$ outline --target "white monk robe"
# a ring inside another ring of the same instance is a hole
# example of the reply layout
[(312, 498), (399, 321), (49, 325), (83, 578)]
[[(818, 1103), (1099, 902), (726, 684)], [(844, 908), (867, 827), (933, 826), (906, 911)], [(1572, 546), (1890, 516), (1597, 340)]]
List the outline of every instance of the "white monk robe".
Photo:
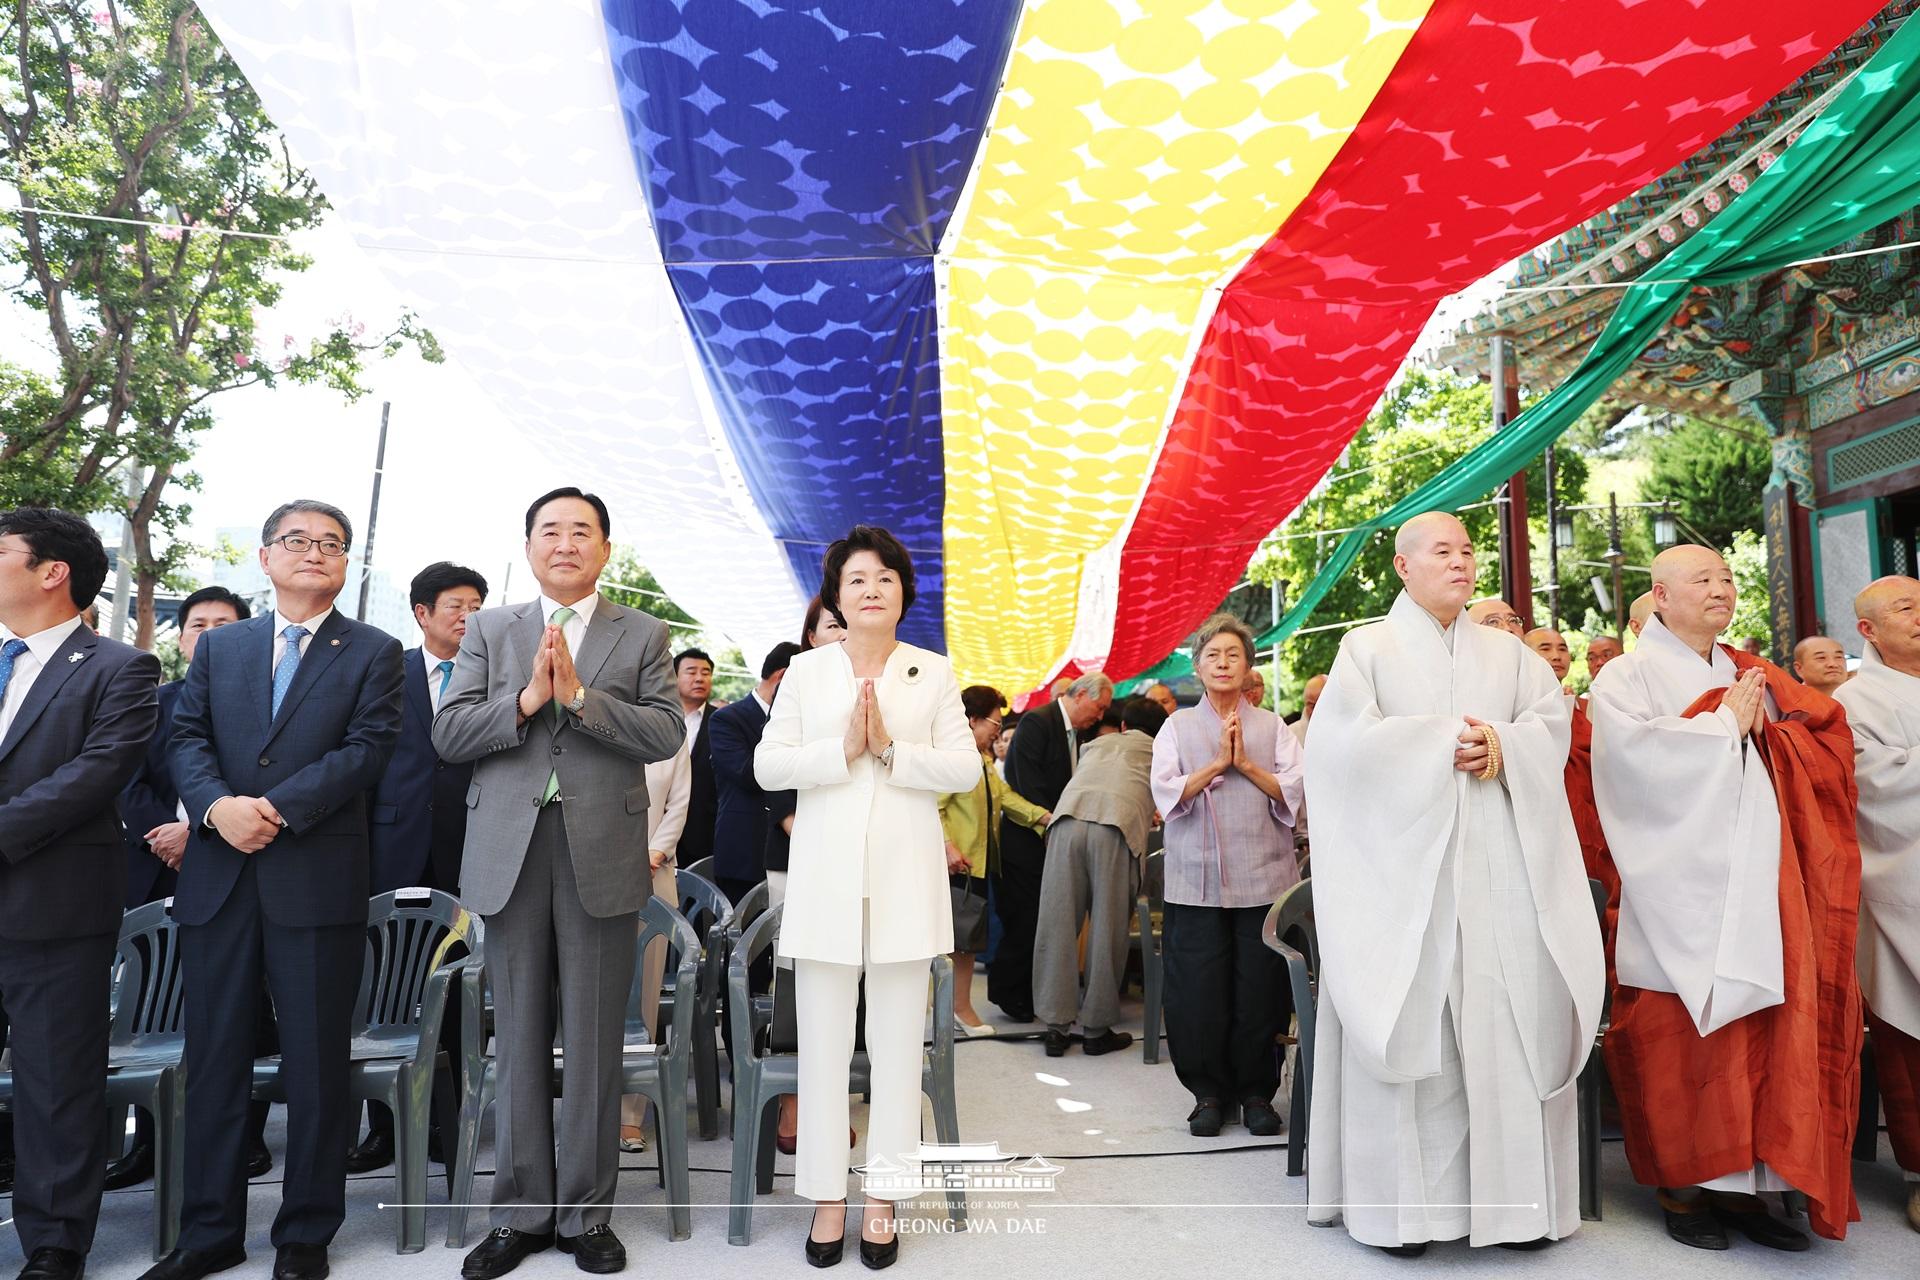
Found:
[[(1326, 1225), (1341, 1217), (1354, 1239), (1380, 1247), (1468, 1237), (1475, 1246), (1568, 1236), (1579, 1226), (1575, 1079), (1591, 1051), (1605, 977), (1599, 932), (1564, 791), (1570, 713), (1550, 668), (1510, 634), (1458, 620), (1446, 629), (1403, 592), (1386, 621), (1348, 632), (1312, 721), (1306, 763), (1308, 809), (1314, 816), (1314, 903), (1322, 961), (1309, 1158), (1309, 1220)], [(1452, 765), (1467, 714), (1495, 726), (1506, 764), (1500, 779), (1484, 783)]]
[[(1862, 858), (1861, 907), (1856, 963), (1864, 1000), (1874, 1016), (1909, 1038), (1898, 1050), (1913, 1056), (1911, 1041), (1920, 1041), (1920, 678), (1888, 667), (1869, 641), (1859, 670), (1832, 695), (1846, 708), (1855, 743), (1855, 774), (1859, 798), (1857, 828)], [(1895, 1039), (1876, 1026), (1873, 1045), (1882, 1062), (1883, 1098), (1896, 1157), (1912, 1182), (1920, 1176), (1920, 1118), (1912, 1101), (1896, 1096), (1887, 1059)], [(1898, 1064), (1915, 1075), (1913, 1062)]]
[[(1774, 786), (1758, 752), (1745, 748), (1730, 710), (1687, 718), (1683, 714), (1703, 693), (1732, 685), (1739, 673), (1718, 644), (1709, 663), (1673, 634), (1656, 614), (1647, 620), (1634, 650), (1607, 663), (1590, 690), (1595, 802), (1622, 885), (1614, 954), (1619, 985), (1672, 993), (1681, 999), (1702, 1037), (1740, 1018), (1785, 1002), (1779, 898), (1780, 817)], [(1714, 1189), (1745, 1192), (1791, 1189), (1761, 1165), (1704, 1183)], [(1777, 718), (1777, 708), (1767, 694), (1768, 715)]]

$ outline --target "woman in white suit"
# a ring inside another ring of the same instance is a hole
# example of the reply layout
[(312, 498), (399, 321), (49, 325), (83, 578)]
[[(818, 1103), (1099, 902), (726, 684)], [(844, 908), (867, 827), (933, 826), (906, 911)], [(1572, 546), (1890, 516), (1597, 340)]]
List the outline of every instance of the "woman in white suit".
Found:
[[(847, 1089), (860, 980), (866, 975), (866, 1045), (872, 1072), (865, 1163), (891, 1162), (911, 1178), (919, 1170), (921, 1060), (930, 961), (953, 947), (951, 905), (937, 797), (972, 785), (980, 765), (955, 679), (946, 657), (898, 641), (896, 627), (914, 598), (913, 568), (905, 548), (885, 530), (861, 525), (828, 549), (823, 568), (822, 603), (846, 628), (845, 640), (798, 655), (787, 672), (754, 761), (761, 787), (798, 792), (779, 954), (793, 961), (799, 1043), (799, 1116), (795, 1191), (819, 1203), (805, 1249), (810, 1262), (822, 1267), (839, 1261), (844, 1238), (849, 1109)], [(868, 1197), (860, 1253), (869, 1267), (887, 1266), (897, 1253), (891, 1202)]]

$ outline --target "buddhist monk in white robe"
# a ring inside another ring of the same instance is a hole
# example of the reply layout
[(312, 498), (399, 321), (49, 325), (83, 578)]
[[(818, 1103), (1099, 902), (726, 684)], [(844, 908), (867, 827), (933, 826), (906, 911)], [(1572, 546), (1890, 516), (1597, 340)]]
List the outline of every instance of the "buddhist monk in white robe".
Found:
[(1852, 744), (1840, 706), (1765, 661), (1716, 643), (1737, 602), (1733, 576), (1716, 551), (1685, 544), (1662, 553), (1653, 563), (1654, 606), (1631, 653), (1608, 662), (1590, 690), (1593, 793), (1617, 878), (1613, 955), (1616, 982), (1605, 1059), (1620, 1104), (1625, 1151), (1638, 1181), (1657, 1188), (1670, 1236), (1694, 1248), (1726, 1250), (1729, 1227), (1772, 1249), (1805, 1250), (1811, 1242), (1757, 1193), (1805, 1192), (1816, 1233), (1840, 1239), (1854, 1210), (1848, 1153), (1858, 1092), (1859, 1000), (1852, 967), (1859, 864), (1853, 833)]
[(1440, 1240), (1533, 1249), (1571, 1234), (1579, 1225), (1575, 1080), (1592, 1047), (1603, 989), (1602, 946), (1563, 787), (1570, 713), (1551, 668), (1503, 629), (1474, 625), (1463, 615), (1476, 572), (1465, 527), (1451, 515), (1429, 512), (1400, 529), (1393, 566), (1405, 585), (1387, 620), (1348, 632), (1309, 729), (1305, 771), (1316, 846), (1313, 886), (1322, 963), (1309, 1152), (1309, 1218), (1323, 1224), (1342, 1219), (1354, 1239), (1406, 1256)]
[(1847, 710), (1853, 734), (1859, 804), (1857, 825), (1862, 857), (1862, 901), (1857, 966), (1871, 1030), (1879, 1085), (1894, 1155), (1908, 1182), (1907, 1218), (1920, 1231), (1920, 580), (1896, 576), (1878, 580), (1857, 595), (1854, 607), (1866, 649), (1859, 671), (1832, 694)]

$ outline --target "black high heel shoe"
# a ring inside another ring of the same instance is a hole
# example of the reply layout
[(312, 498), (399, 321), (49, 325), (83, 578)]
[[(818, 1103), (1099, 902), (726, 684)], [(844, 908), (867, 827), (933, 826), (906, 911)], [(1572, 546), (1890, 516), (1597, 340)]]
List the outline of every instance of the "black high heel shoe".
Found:
[(844, 1206), (841, 1236), (831, 1241), (816, 1241), (811, 1234), (811, 1223), (805, 1245), (806, 1259), (811, 1266), (823, 1268), (835, 1265), (841, 1261), (844, 1247)]
[(863, 1212), (862, 1235), (860, 1243), (860, 1253), (863, 1264), (870, 1269), (877, 1270), (891, 1266), (897, 1258), (899, 1245), (897, 1228), (892, 1238), (883, 1243), (872, 1242), (866, 1239), (864, 1233), (864, 1214)]

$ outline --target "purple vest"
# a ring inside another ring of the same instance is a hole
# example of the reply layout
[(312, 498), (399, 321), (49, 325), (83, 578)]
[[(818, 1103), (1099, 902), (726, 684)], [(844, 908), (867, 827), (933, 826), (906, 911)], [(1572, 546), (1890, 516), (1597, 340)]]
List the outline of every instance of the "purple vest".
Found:
[[(1270, 905), (1299, 879), (1292, 827), (1277, 816), (1275, 803), (1237, 770), (1230, 770), (1192, 800), (1183, 813), (1167, 819), (1165, 827), (1165, 900), (1176, 903), (1236, 908)], [(1174, 733), (1182, 775), (1202, 767), (1218, 754), (1222, 723), (1207, 700), (1170, 716), (1161, 733)], [(1289, 731), (1277, 715), (1246, 704), (1239, 714), (1247, 754), (1265, 769), (1275, 767), (1279, 733)]]

